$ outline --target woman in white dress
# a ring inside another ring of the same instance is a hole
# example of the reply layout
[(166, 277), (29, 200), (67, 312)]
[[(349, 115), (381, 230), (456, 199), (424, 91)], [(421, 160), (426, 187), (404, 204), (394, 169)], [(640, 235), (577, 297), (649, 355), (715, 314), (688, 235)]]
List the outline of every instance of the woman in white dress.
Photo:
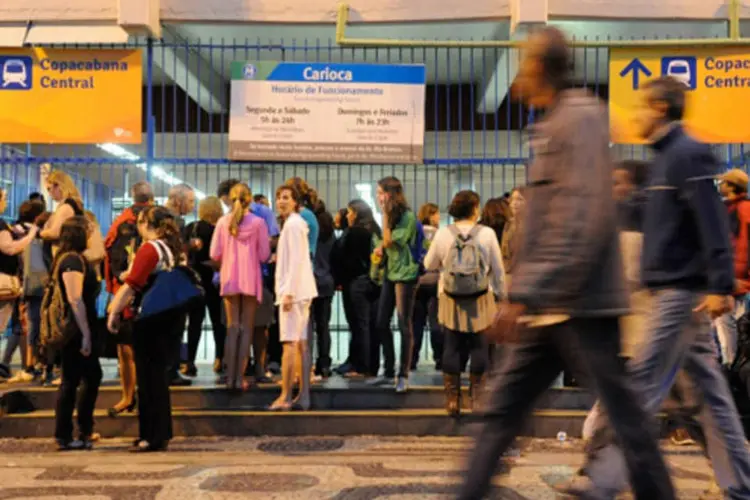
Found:
[[(311, 359), (309, 351), (307, 335), (311, 301), (318, 295), (313, 273), (308, 240), (308, 226), (298, 212), (301, 208), (300, 194), (294, 187), (285, 185), (279, 188), (276, 193), (277, 210), (282, 220), (282, 229), (277, 248), (275, 279), (276, 300), (279, 307), (279, 322), (280, 340), (283, 346), (282, 369), (282, 391), (280, 396), (268, 409), (278, 411), (288, 411), (292, 409), (308, 410), (310, 406), (310, 387)], [(300, 373), (300, 390), (296, 400), (292, 402), (292, 387), (295, 380), (295, 373)]]

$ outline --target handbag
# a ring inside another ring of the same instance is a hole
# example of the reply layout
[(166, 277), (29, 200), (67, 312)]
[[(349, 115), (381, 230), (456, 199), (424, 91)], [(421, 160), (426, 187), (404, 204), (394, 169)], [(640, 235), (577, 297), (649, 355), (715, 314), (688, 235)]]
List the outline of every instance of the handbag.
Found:
[(157, 272), (147, 290), (143, 293), (137, 318), (140, 320), (147, 319), (172, 312), (186, 310), (197, 302), (202, 301), (205, 293), (201, 285), (199, 276), (189, 267), (182, 265), (175, 265), (174, 257), (166, 244), (159, 240), (155, 240), (150, 242), (156, 249), (159, 255), (159, 262), (163, 270)]
[(8, 274), (0, 273), (0, 301), (13, 301), (22, 296), (22, 289), (20, 280), (17, 276), (13, 276)]

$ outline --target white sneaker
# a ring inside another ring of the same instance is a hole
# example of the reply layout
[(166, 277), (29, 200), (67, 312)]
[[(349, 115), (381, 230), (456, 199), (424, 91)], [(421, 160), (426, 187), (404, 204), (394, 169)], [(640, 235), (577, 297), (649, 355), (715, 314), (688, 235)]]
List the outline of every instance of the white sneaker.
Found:
[(8, 380), (8, 383), (26, 383), (30, 382), (34, 380), (34, 375), (25, 371), (26, 370), (22, 370), (17, 372), (13, 377)]

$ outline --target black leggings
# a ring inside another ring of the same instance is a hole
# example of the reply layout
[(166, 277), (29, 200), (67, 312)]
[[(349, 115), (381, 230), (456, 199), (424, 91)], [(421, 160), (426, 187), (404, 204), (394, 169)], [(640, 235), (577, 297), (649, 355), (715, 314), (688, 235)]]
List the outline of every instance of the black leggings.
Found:
[(488, 367), (489, 348), (487, 340), (485, 335), (481, 333), (470, 333), (453, 331), (445, 328), (443, 358), (442, 367), (445, 374), (456, 375), (462, 373), (469, 359), (471, 359), (470, 372), (473, 375), (483, 375)]
[[(94, 427), (94, 411), (102, 376), (102, 370), (97, 354), (92, 354), (86, 357), (80, 353), (81, 337), (79, 336), (70, 341), (60, 352), (61, 356), (62, 372), (55, 414), (55, 438), (65, 441), (73, 440), (73, 415), (74, 409), (77, 404), (77, 419), (80, 436), (86, 438), (92, 435)], [(81, 387), (80, 395), (77, 399), (79, 386)]]
[(218, 290), (213, 284), (211, 280), (201, 279), (205, 292), (205, 302), (195, 306), (189, 313), (188, 336), (188, 361), (193, 364), (196, 358), (199, 345), (203, 330), (203, 325), (207, 308), (212, 328), (214, 341), (215, 343), (215, 358), (221, 360), (224, 356), (224, 347), (226, 336), (226, 327), (222, 320), (222, 301)]
[(313, 326), (316, 338), (317, 352), (316, 371), (319, 375), (325, 371), (330, 370), (332, 361), (330, 356), (331, 344), (330, 323), (332, 312), (332, 306), (333, 296), (327, 297), (317, 297), (312, 302), (312, 318)]
[(151, 445), (161, 445), (167, 443), (173, 436), (169, 385), (171, 376), (170, 369), (178, 358), (186, 314), (181, 312), (162, 315), (157, 319), (143, 320), (136, 322), (133, 335), (138, 393), (140, 439), (148, 441)]

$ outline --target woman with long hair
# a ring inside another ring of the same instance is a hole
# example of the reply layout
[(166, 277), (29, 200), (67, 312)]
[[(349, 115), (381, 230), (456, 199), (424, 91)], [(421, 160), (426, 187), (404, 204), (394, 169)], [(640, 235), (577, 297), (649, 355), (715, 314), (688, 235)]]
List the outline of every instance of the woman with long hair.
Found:
[(54, 170), (46, 177), (46, 187), (49, 194), (53, 201), (57, 203), (57, 207), (40, 233), (40, 237), (48, 243), (47, 256), (50, 259), (54, 256), (63, 223), (74, 216), (84, 216), (84, 211), (82, 198), (72, 178), (64, 172), (59, 170)]
[(520, 235), (523, 218), (523, 209), (525, 201), (522, 189), (517, 187), (512, 190), (509, 203), (510, 215), (510, 219), (504, 228), (501, 243), (501, 249), (504, 268), (506, 273), (505, 286), (509, 288), (512, 277), (515, 250), (517, 245), (517, 239)]
[(227, 323), (227, 336), (224, 352), (224, 361), (226, 369), (226, 383), (228, 390), (249, 389), (249, 382), (243, 379), (247, 367), (252, 336), (255, 325), (255, 313), (259, 303), (263, 300), (263, 278), (261, 265), (270, 258), (270, 243), (267, 226), (261, 218), (253, 214), (250, 209), (253, 200), (251, 190), (245, 183), (239, 183), (232, 188), (229, 195), (232, 209), (230, 213), (219, 219), (212, 240), (210, 252), (211, 259), (220, 263), (220, 293), (224, 300)]
[(314, 272), (318, 295), (312, 302), (312, 321), (316, 336), (317, 350), (317, 360), (315, 364), (315, 375), (324, 378), (331, 377), (331, 359), (330, 354), (331, 346), (330, 323), (332, 312), (332, 304), (335, 291), (335, 283), (332, 270), (332, 261), (333, 249), (336, 243), (336, 237), (334, 233), (334, 219), (327, 211), (323, 201), (319, 200), (315, 210), (319, 227), (318, 243), (314, 263)]
[[(446, 409), (452, 415), (459, 415), (461, 406), (460, 400), (461, 374), (467, 360), (471, 358), (470, 375), (470, 403), (476, 402), (488, 364), (489, 347), (487, 338), (483, 333), (492, 323), (495, 313), (495, 304), (503, 294), (503, 270), (500, 249), (495, 233), (492, 229), (477, 223), (480, 213), (480, 199), (477, 193), (467, 190), (456, 193), (448, 210), (454, 223), (438, 230), (423, 263), (427, 270), (441, 270), (438, 319), (445, 332), (443, 359), (444, 384), (446, 399)], [(451, 277), (448, 272), (460, 266), (465, 256), (475, 259), (472, 268), (477, 270), (472, 282), (475, 286), (455, 290), (447, 286)], [(477, 252), (472, 252), (469, 245)]]
[[(139, 437), (134, 443), (134, 451), (139, 452), (165, 451), (173, 435), (169, 385), (170, 369), (175, 363), (179, 353), (187, 312), (181, 309), (176, 309), (148, 318), (136, 318), (133, 330), (133, 347), (135, 356), (139, 409)], [(171, 264), (183, 261), (184, 246), (174, 215), (166, 207), (150, 206), (139, 213), (137, 221), (138, 233), (144, 242), (137, 251), (130, 271), (112, 301), (108, 318), (108, 329), (113, 333), (118, 333), (121, 321), (121, 314), (134, 298), (137, 305), (153, 281), (152, 276), (159, 272), (170, 269)]]
[(375, 330), (375, 318), (380, 288), (370, 278), (371, 255), (375, 247), (374, 241), (381, 239), (382, 233), (374, 218), (372, 210), (368, 204), (362, 200), (356, 199), (348, 203), (346, 218), (347, 226), (339, 241), (333, 261), (337, 282), (342, 288), (343, 308), (351, 332), (348, 361), (336, 370), (344, 376), (354, 377), (358, 376), (373, 377), (377, 375), (380, 357), (380, 342)]
[(341, 208), (335, 213), (334, 218), (334, 228), (339, 231), (345, 231), (348, 226), (347, 216), (348, 210), (347, 208)]
[[(59, 389), (55, 415), (55, 437), (60, 450), (81, 449), (91, 449), (93, 440), (94, 411), (102, 376), (102, 369), (96, 352), (100, 339), (96, 338), (92, 328), (97, 318), (96, 302), (100, 289), (100, 282), (94, 269), (84, 256), (91, 230), (90, 222), (84, 217), (72, 217), (63, 224), (60, 233), (59, 248), (53, 264), (51, 279), (55, 287), (59, 287), (64, 301), (72, 314), (71, 323), (64, 326), (68, 333), (74, 332), (60, 350), (62, 381)], [(73, 439), (73, 413), (77, 401), (79, 439)], [(81, 394), (78, 398), (79, 385)]]
[(479, 223), (491, 228), (495, 232), (499, 245), (502, 241), (502, 236), (506, 225), (512, 217), (509, 203), (507, 199), (503, 197), (497, 197), (489, 200), (484, 205)]
[[(309, 228), (298, 212), (301, 207), (300, 195), (293, 186), (285, 185), (277, 189), (276, 198), (277, 209), (283, 221), (282, 229), (278, 245), (275, 275), (276, 301), (280, 308), (279, 315), (280, 339), (283, 345), (282, 368), (282, 393), (268, 409), (279, 411), (287, 411), (294, 407), (304, 410), (310, 409), (310, 367), (311, 361), (308, 344), (308, 330), (311, 301), (317, 297), (317, 292), (308, 243)], [(292, 400), (292, 387), (298, 373), (301, 384), (296, 402)]]
[[(442, 370), (443, 337), (442, 332), (437, 320), (438, 308), (437, 298), (439, 275), (437, 271), (424, 272), (419, 278), (415, 292), (414, 308), (412, 321), (413, 325), (414, 344), (411, 369), (416, 371), (420, 354), (424, 333), (425, 326), (429, 323), (430, 335), (430, 341), (436, 370)], [(439, 207), (433, 203), (426, 203), (419, 209), (417, 217), (422, 226), (424, 234), (424, 252), (428, 250), (433, 239), (438, 230), (440, 223), (440, 214)]]
[[(408, 391), (408, 377), (411, 366), (413, 341), (412, 322), (414, 291), (419, 270), (419, 264), (413, 256), (412, 248), (417, 242), (417, 221), (405, 198), (402, 183), (396, 177), (385, 177), (378, 182), (377, 191), (377, 199), (382, 211), (382, 240), (375, 249), (375, 255), (381, 257), (384, 267), (384, 275), (377, 315), (377, 328), (382, 344), (385, 361), (384, 378), (371, 382), (376, 385), (393, 383), (394, 379), (396, 392), (401, 393)], [(395, 363), (394, 335), (389, 325), (395, 308), (401, 339), (400, 360), (397, 373)]]
[(319, 236), (319, 225), (314, 210), (318, 203), (318, 196), (316, 191), (303, 179), (299, 177), (292, 177), (286, 181), (284, 185), (293, 187), (299, 195), (299, 214), (309, 227), (308, 242), (313, 261), (317, 250)]
[(210, 248), (217, 223), (223, 215), (223, 208), (220, 199), (215, 196), (210, 196), (200, 201), (198, 209), (198, 220), (188, 225), (184, 231), (185, 238), (189, 238), (188, 245), (188, 264), (200, 276), (202, 286), (205, 292), (205, 302), (197, 305), (190, 310), (188, 324), (188, 360), (183, 369), (183, 375), (194, 377), (198, 374), (195, 362), (199, 345), (203, 330), (203, 325), (207, 308), (212, 327), (215, 349), (214, 372), (220, 372), (223, 364), (226, 328), (222, 321), (221, 307), (222, 303), (218, 287), (213, 282), (213, 276), (215, 272), (215, 266), (210, 257)]

